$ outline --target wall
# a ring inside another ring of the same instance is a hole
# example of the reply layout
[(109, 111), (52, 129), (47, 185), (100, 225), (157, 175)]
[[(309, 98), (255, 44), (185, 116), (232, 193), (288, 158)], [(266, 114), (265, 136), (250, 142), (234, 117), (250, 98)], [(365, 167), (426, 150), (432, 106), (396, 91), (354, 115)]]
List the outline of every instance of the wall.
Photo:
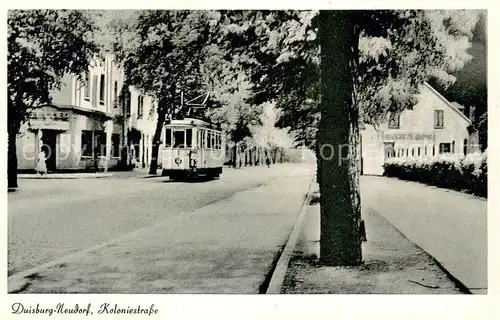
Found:
[[(383, 173), (382, 165), (386, 156), (384, 149), (384, 142), (394, 142), (395, 156), (405, 156), (408, 151), (408, 156), (417, 155), (420, 147), (420, 156), (430, 155), (439, 153), (439, 143), (454, 143), (456, 153), (463, 153), (464, 139), (472, 140), (467, 129), (471, 122), (466, 117), (455, 110), (432, 87), (425, 85), (420, 95), (418, 104), (414, 106), (413, 110), (406, 110), (400, 115), (400, 129), (390, 129), (387, 123), (382, 124), (376, 129), (372, 126), (367, 125), (361, 133), (363, 174), (379, 175)], [(443, 129), (434, 129), (434, 110), (443, 110)]]

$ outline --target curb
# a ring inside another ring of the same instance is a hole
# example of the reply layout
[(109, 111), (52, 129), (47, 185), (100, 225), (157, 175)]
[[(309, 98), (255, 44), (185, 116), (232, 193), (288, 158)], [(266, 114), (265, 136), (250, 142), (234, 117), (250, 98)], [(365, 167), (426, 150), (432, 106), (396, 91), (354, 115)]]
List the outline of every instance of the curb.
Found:
[(18, 179), (27, 180), (51, 180), (72, 179), (91, 179), (106, 178), (111, 177), (114, 175), (112, 174), (101, 174), (99, 175), (76, 176), (49, 176), (45, 177), (29, 176), (18, 176)]
[(311, 181), (306, 195), (300, 210), (295, 224), (287, 242), (279, 258), (277, 263), (272, 272), (271, 279), (269, 283), (268, 287), (265, 293), (268, 294), (280, 294), (281, 290), (291, 257), (295, 249), (300, 233), (302, 226), (303, 221), (305, 216), (307, 212), (308, 203), (311, 195), (312, 186), (315, 180), (315, 176)]

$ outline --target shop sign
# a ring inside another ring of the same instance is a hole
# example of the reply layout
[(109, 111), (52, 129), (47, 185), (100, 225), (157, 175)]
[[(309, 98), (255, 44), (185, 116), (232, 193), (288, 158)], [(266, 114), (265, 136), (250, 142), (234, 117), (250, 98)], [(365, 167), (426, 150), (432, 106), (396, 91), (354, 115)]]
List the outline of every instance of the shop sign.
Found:
[(397, 141), (424, 141), (422, 140), (434, 141), (435, 137), (434, 133), (412, 132), (407, 132), (389, 133), (383, 132), (382, 135), (382, 139), (384, 140)]
[(43, 120), (50, 120), (55, 121), (53, 120), (62, 121), (68, 121), (69, 119), (70, 113), (66, 111), (56, 110), (57, 109), (40, 108), (42, 109), (35, 109), (31, 111), (29, 117), (30, 119)]
[(49, 108), (45, 107), (32, 110), (29, 115), (29, 124), (32, 129), (58, 130), (66, 131), (70, 129), (70, 125), (69, 121), (70, 113), (67, 111), (63, 111), (53, 108)]
[(32, 129), (56, 130), (66, 131), (70, 129), (70, 124), (68, 121), (64, 121), (42, 120), (29, 120), (29, 124)]

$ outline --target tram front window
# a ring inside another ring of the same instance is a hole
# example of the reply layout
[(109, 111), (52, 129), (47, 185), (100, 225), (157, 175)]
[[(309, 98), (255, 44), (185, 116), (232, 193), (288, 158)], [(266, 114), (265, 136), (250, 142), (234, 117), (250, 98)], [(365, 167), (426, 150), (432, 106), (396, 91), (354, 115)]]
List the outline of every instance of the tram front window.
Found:
[(184, 148), (185, 146), (185, 131), (183, 130), (181, 131), (175, 131), (173, 132), (174, 140), (173, 148)]
[(187, 148), (191, 148), (192, 144), (192, 129), (186, 129), (186, 146)]

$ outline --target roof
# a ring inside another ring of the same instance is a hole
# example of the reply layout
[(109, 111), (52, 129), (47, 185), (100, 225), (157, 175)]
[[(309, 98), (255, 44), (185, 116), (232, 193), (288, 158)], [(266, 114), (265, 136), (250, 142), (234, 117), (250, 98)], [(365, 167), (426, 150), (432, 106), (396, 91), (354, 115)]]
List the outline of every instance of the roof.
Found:
[(178, 125), (197, 126), (202, 126), (210, 128), (215, 128), (216, 126), (210, 123), (199, 119), (191, 118), (183, 118), (185, 119), (177, 120), (172, 120), (170, 124), (167, 125)]
[(426, 82), (423, 84), (433, 93), (439, 98), (454, 111), (458, 114), (465, 120), (466, 120), (469, 125), (472, 125), (472, 121), (458, 109), (455, 105), (451, 103), (442, 95), (435, 89), (429, 84)]

